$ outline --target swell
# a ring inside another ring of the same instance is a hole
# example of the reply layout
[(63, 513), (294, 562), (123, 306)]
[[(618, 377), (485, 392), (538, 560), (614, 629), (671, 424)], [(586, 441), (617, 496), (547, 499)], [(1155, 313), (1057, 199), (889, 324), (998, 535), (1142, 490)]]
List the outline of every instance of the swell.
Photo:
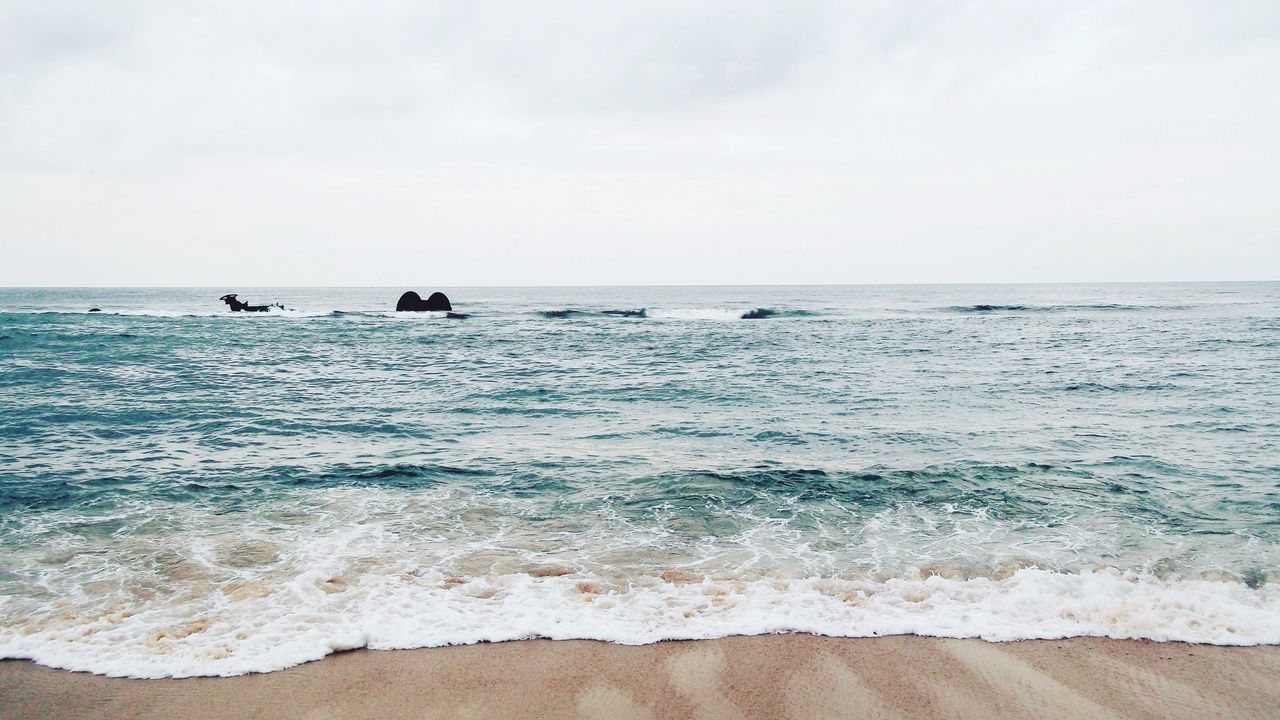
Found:
[(282, 465), (263, 469), (233, 466), (222, 470), (208, 470), (195, 481), (181, 474), (168, 482), (145, 473), (124, 476), (96, 477), (83, 470), (64, 471), (61, 478), (35, 482), (23, 478), (0, 475), (0, 511), (54, 511), (92, 502), (151, 497), (159, 500), (196, 502), (225, 499), (228, 493), (241, 493), (266, 503), (275, 502), (277, 497), (273, 492), (283, 487), (319, 489), (345, 487), (424, 489), (471, 478), (492, 478), (494, 472), (440, 464), (398, 464), (340, 465), (321, 468)]
[(391, 318), (414, 319), (468, 319), (471, 314), (448, 311), (436, 311), (405, 313), (388, 310), (384, 311), (376, 310), (361, 311), (351, 310), (332, 310), (326, 316), (333, 318), (352, 318), (356, 319), (367, 318), (387, 319)]
[(820, 314), (814, 311), (804, 309), (758, 307), (745, 309), (696, 308), (647, 308), (592, 310), (586, 309), (558, 309), (538, 311), (537, 315), (547, 319), (566, 319), (580, 317), (656, 318), (690, 320), (721, 320), (736, 319), (751, 320), (775, 318), (793, 318), (812, 317)]
[(820, 313), (803, 309), (779, 309), (762, 307), (749, 310), (741, 315), (741, 319), (761, 319), (785, 317), (814, 317)]
[[(1113, 518), (1127, 518), (1183, 539), (1241, 533), (1271, 544), (1280, 532), (1273, 515), (1280, 502), (1280, 488), (1231, 486), (1233, 491), (1209, 504), (1185, 496), (1177, 487), (1184, 482), (1221, 483), (1221, 479), (1194, 468), (1146, 456), (1112, 456), (1094, 461), (1058, 465), (1032, 462), (1016, 465), (966, 462), (903, 468), (872, 466), (859, 470), (762, 466), (639, 474), (620, 465), (583, 473), (564, 460), (530, 465), (491, 460), (469, 464), (409, 463), (282, 464), (266, 467), (231, 464), (209, 467), (198, 475), (151, 470), (131, 459), (132, 472), (118, 473), (69, 468), (36, 483), (19, 474), (0, 474), (0, 510), (15, 513), (63, 513), (94, 502), (129, 508), (153, 500), (181, 506), (233, 500), (265, 509), (299, 493), (340, 489), (418, 492), (445, 490), (499, 500), (506, 497), (536, 497), (550, 517), (575, 516), (607, 505), (618, 519), (642, 527), (654, 524), (653, 508), (664, 507), (676, 523), (714, 523), (713, 535), (725, 540), (750, 531), (760, 517), (839, 523), (853, 522), (870, 514), (908, 509), (976, 522), (1012, 523), (1027, 532), (1054, 529), (1066, 514), (1077, 518), (1070, 527), (1080, 529), (1092, 515), (1103, 526)], [(1265, 553), (1239, 559), (1236, 571), (1271, 578), (1280, 568), (1268, 566)]]
[(609, 317), (632, 318), (647, 318), (647, 308), (634, 308), (632, 309), (613, 309), (597, 310), (575, 309), (561, 309), (538, 311), (539, 316), (549, 319), (565, 319), (573, 317)]
[(1098, 312), (1149, 311), (1182, 310), (1190, 307), (1185, 305), (1151, 305), (1108, 303), (1092, 303), (1090, 304), (1063, 304), (1041, 305), (1011, 304), (982, 304), (949, 306), (943, 309), (951, 312), (962, 313), (1021, 313)]

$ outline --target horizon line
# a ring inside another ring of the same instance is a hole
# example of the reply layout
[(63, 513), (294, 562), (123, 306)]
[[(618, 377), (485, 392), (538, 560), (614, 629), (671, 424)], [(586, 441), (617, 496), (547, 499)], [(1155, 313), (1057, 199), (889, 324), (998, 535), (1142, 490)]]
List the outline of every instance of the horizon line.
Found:
[[(701, 288), (734, 287), (918, 287), (1025, 285), (1167, 285), (1190, 284), (1257, 284), (1280, 283), (1278, 279), (1149, 280), (1063, 281), (997, 281), (901, 282), (808, 283), (677, 283), (673, 284), (653, 283), (623, 284), (549, 284), (545, 285), (513, 284), (484, 285), (480, 284), (446, 285), (430, 286), (457, 289), (497, 288), (510, 289), (549, 289), (553, 288), (576, 289), (605, 288)], [(380, 285), (338, 284), (333, 285), (299, 284), (265, 285), (249, 283), (223, 283), (217, 284), (169, 285), (16, 285), (0, 284), (0, 290), (127, 289), (213, 289), (230, 287), (288, 289), (390, 289), (404, 287), (409, 283)]]

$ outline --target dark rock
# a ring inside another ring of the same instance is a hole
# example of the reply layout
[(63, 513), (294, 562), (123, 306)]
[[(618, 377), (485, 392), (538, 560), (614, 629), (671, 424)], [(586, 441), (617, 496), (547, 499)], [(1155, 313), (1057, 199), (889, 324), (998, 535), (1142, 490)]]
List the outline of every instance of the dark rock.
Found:
[(407, 291), (400, 298), (396, 307), (396, 311), (451, 311), (452, 307), (448, 298), (442, 292), (434, 292), (424, 302), (415, 291)]
[(88, 312), (92, 313), (96, 313), (101, 312), (100, 308), (95, 307), (90, 309), (89, 310)]
[(244, 302), (238, 300), (236, 294), (229, 294), (218, 298), (223, 301), (230, 307), (233, 312), (238, 312), (242, 311), (249, 312), (267, 312), (271, 306), (267, 305), (250, 305)]

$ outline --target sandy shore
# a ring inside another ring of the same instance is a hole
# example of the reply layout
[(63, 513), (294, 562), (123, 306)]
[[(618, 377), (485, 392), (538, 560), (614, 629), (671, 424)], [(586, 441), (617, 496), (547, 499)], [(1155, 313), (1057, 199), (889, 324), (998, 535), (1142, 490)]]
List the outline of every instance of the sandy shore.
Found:
[(55, 670), (20, 661), (0, 661), (0, 718), (14, 718), (415, 718), (587, 717), (592, 718), (1089, 718), (1263, 718), (1280, 716), (1280, 646), (1236, 648), (1095, 639), (1005, 643), (913, 637), (838, 639), (799, 634), (624, 646), (588, 641), (530, 641), (405, 651), (354, 651), (268, 675), (177, 680), (123, 680)]

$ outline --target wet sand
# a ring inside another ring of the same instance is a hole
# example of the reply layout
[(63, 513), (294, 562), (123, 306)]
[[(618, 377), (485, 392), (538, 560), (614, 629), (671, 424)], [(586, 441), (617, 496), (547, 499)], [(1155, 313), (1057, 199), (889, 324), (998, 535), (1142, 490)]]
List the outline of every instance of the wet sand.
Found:
[(916, 637), (841, 639), (798, 634), (623, 646), (598, 642), (537, 640), (406, 651), (353, 651), (274, 673), (236, 677), (175, 680), (116, 679), (50, 669), (19, 661), (0, 661), (0, 718), (307, 718), (311, 720), (353, 718), (699, 718), (1088, 718), (1280, 718), (1280, 646), (1239, 648), (1098, 639), (996, 643)]

